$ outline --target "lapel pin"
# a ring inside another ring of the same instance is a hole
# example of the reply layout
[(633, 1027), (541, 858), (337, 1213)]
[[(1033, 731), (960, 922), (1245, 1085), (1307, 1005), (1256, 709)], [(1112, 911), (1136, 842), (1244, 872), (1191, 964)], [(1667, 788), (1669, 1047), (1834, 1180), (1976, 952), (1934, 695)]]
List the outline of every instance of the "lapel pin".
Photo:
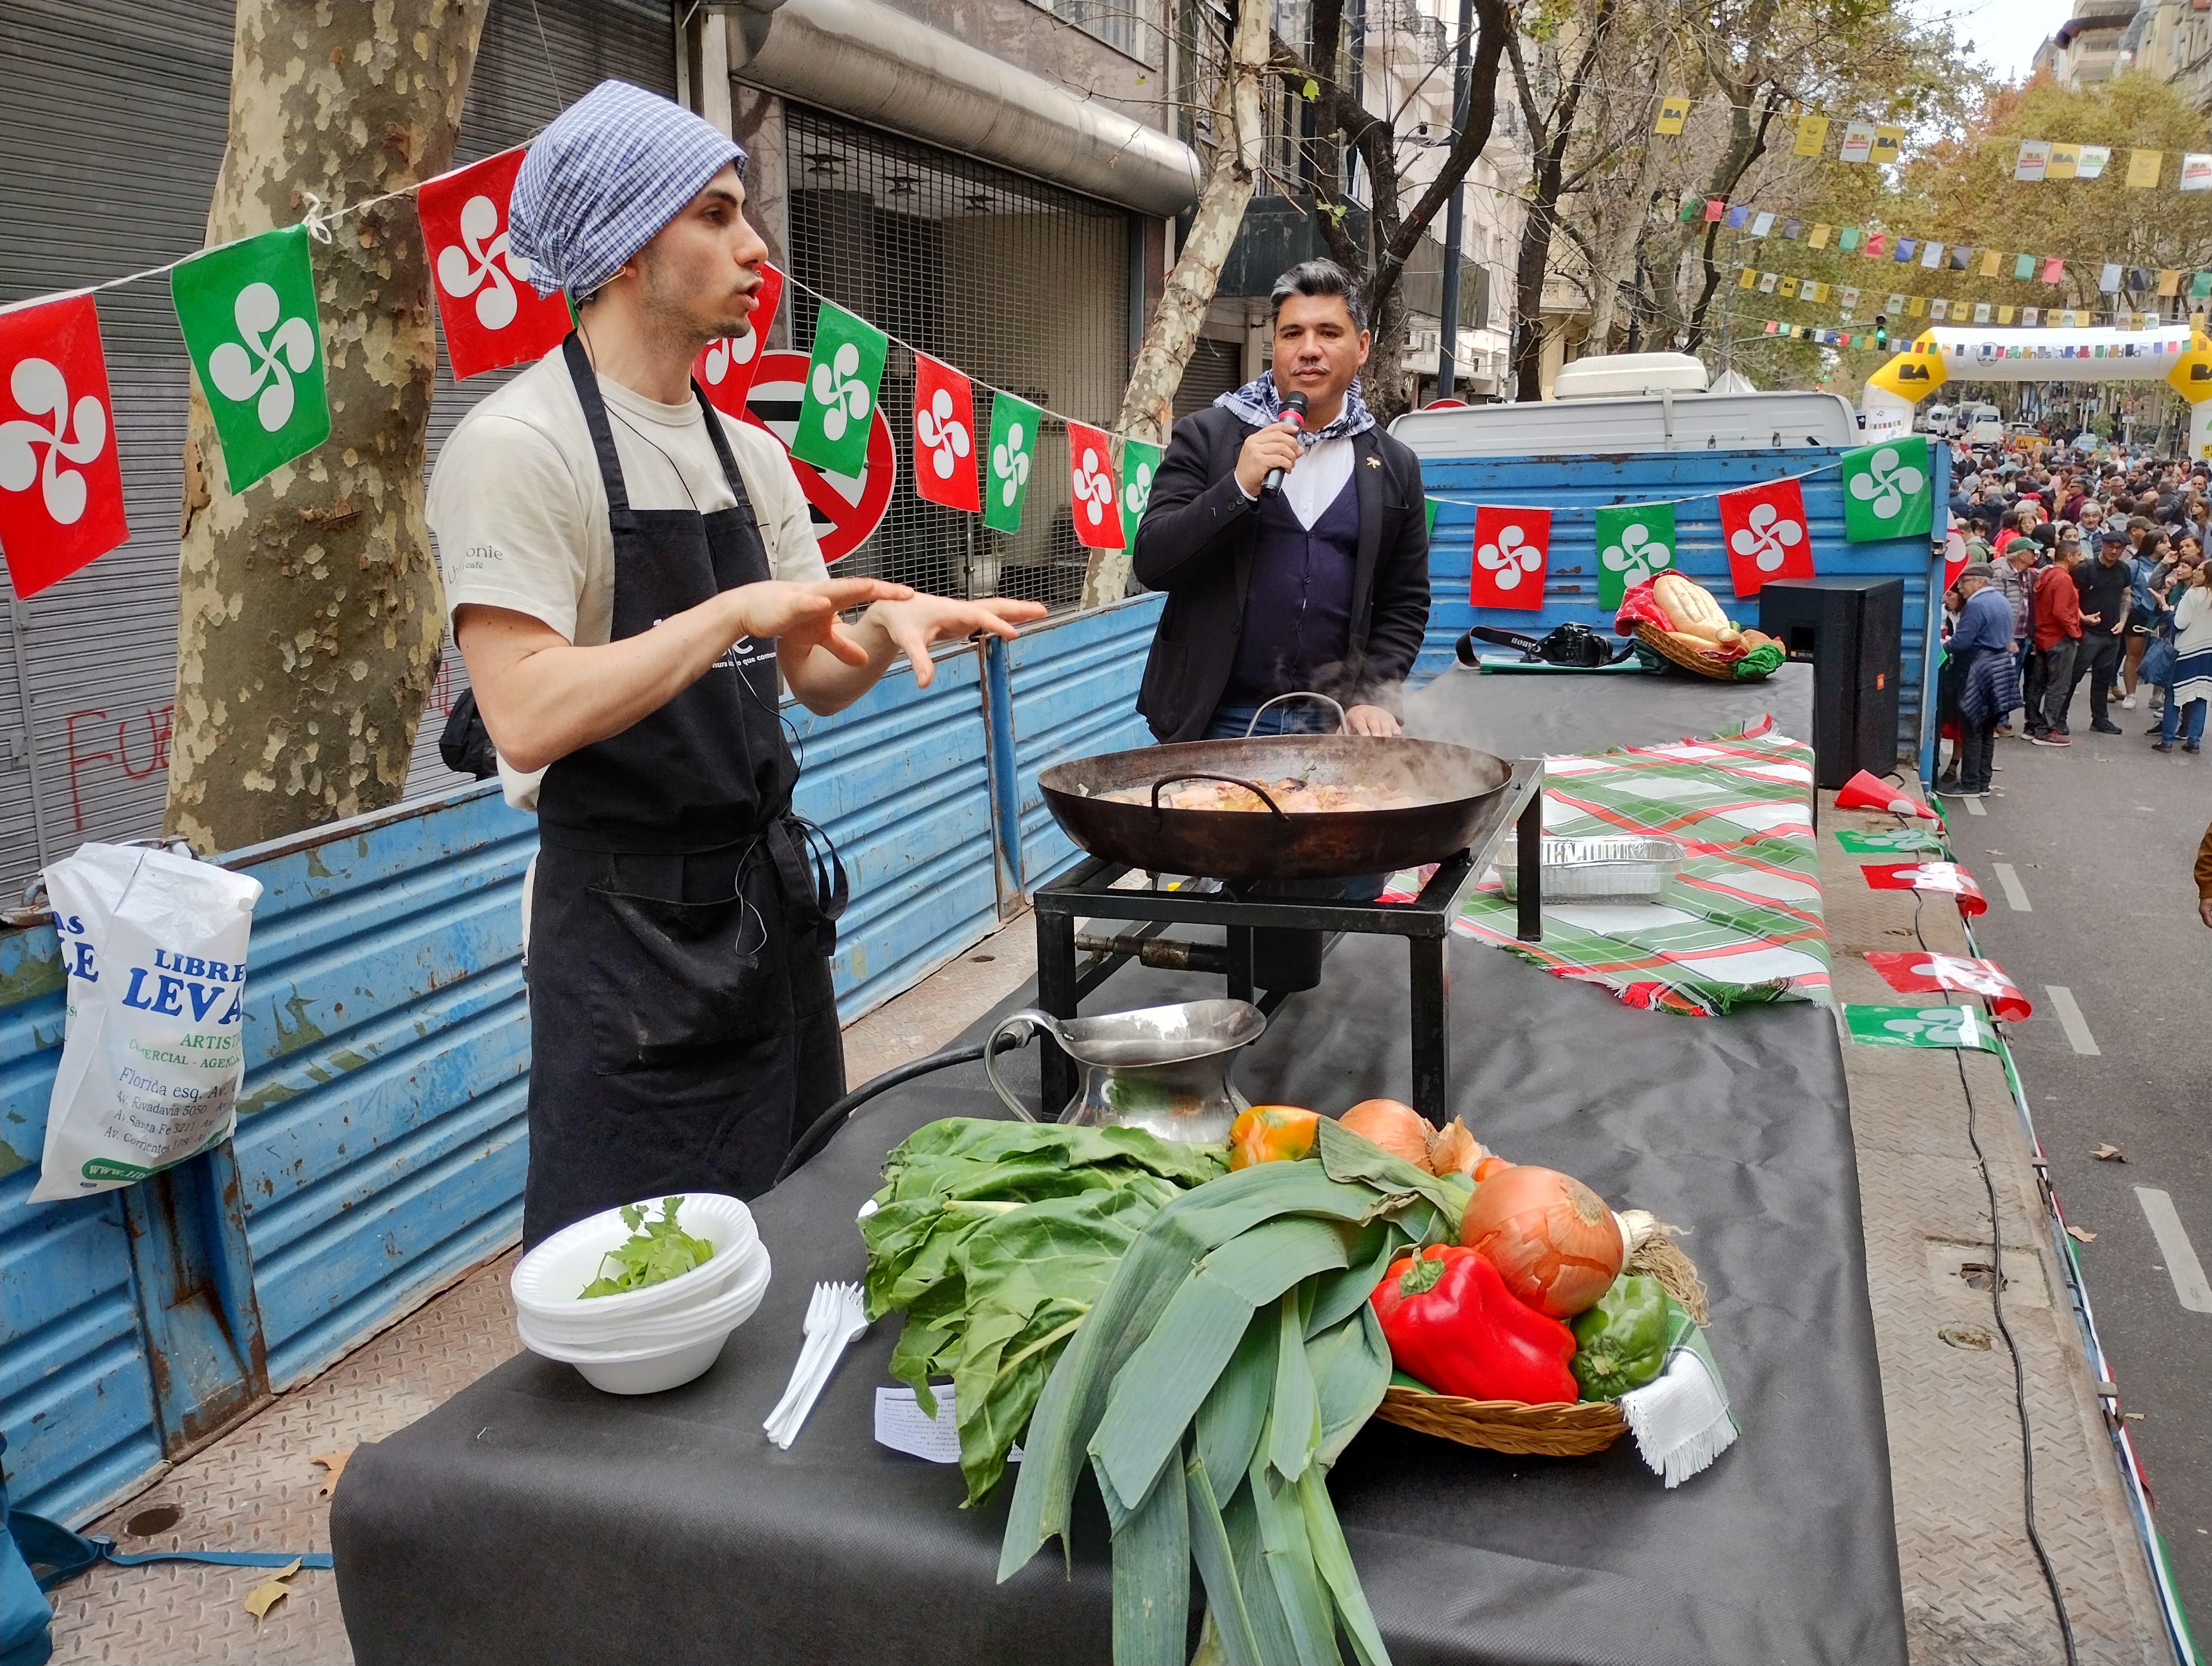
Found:
[(1371, 455), (1366, 459), (1366, 466), (1371, 469), (1379, 469), (1380, 465), (1379, 459)]

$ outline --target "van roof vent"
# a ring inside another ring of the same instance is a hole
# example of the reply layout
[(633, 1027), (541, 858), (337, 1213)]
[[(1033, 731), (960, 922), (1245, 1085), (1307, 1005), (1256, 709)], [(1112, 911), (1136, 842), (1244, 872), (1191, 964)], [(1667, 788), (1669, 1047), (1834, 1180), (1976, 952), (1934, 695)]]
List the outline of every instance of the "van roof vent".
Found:
[(1709, 376), (1704, 363), (1693, 355), (1674, 353), (1613, 355), (1580, 360), (1564, 367), (1556, 376), (1554, 393), (1558, 400), (1703, 393), (1709, 388)]

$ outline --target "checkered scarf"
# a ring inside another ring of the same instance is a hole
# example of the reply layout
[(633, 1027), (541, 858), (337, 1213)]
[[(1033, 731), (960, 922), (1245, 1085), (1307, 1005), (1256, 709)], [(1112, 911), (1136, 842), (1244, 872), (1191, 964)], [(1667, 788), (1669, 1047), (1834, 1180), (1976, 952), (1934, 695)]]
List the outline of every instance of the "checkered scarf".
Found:
[[(1213, 404), (1232, 410), (1243, 421), (1257, 429), (1281, 420), (1283, 410), (1269, 371), (1232, 392), (1218, 397)], [(1347, 391), (1339, 416), (1320, 429), (1301, 429), (1301, 445), (1308, 448), (1327, 439), (1355, 435), (1376, 426), (1376, 420), (1361, 398), (1359, 380), (1356, 377)]]
[(564, 289), (580, 301), (603, 285), (727, 163), (734, 161), (742, 175), (748, 159), (744, 149), (697, 116), (650, 91), (610, 79), (568, 107), (531, 145), (512, 192), (508, 246), (531, 263), (530, 283), (542, 296)]

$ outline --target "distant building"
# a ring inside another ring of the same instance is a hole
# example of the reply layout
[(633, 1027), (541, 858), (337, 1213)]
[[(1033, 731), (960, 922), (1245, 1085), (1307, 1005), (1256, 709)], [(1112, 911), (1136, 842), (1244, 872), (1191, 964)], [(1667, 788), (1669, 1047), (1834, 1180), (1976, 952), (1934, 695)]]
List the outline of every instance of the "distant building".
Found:
[(2120, 43), (2123, 54), (2133, 54), (2126, 66), (2153, 75), (2177, 87), (2199, 109), (2212, 110), (2212, 0), (2142, 0), (2133, 22)]
[[(2046, 73), (2061, 86), (2073, 90), (2104, 82), (2131, 65), (2128, 58), (2134, 49), (2124, 42), (2136, 22), (2139, 9), (2137, 0), (2075, 0), (2072, 15), (2039, 49), (2031, 63), (2035, 73)], [(2157, 9), (2158, 0), (2151, 0), (2142, 9)]]

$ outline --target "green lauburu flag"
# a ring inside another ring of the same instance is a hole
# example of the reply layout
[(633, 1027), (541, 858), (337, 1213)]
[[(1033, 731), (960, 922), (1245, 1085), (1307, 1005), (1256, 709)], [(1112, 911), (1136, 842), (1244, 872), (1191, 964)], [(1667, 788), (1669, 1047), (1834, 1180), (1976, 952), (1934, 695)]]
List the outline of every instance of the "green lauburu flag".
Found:
[(858, 477), (865, 468), (870, 433), (888, 349), (887, 337), (867, 322), (826, 301), (817, 309), (812, 349), (798, 425), (790, 450), (793, 457), (833, 473)]
[(1010, 533), (1018, 530), (1035, 453), (1040, 415), (1038, 408), (1002, 391), (994, 395), (992, 410), (990, 446), (985, 457), (986, 476), (981, 516), (987, 527)]
[(1916, 854), (1932, 852), (1948, 860), (1949, 854), (1941, 837), (1932, 831), (1922, 832), (1911, 827), (1863, 834), (1850, 830), (1838, 830), (1835, 836), (1840, 847), (1849, 853), (1863, 854)]
[(1675, 519), (1673, 503), (1601, 507), (1595, 513), (1595, 543), (1597, 552), (1598, 600), (1603, 609), (1618, 609), (1628, 587), (1674, 567)]
[(1121, 509), (1124, 550), (1134, 552), (1137, 526), (1147, 506), (1164, 452), (1162, 447), (1133, 440), (1123, 440), (1121, 447), (1120, 477), (1121, 481)]
[(1985, 1015), (1977, 1008), (1958, 1006), (1914, 1006), (1844, 1005), (1842, 1008), (1846, 1031), (1852, 1041), (1864, 1044), (1940, 1049), (1972, 1049), (1996, 1051), (1996, 1034)]
[(1929, 536), (1932, 526), (1934, 497), (1929, 442), (1924, 435), (1907, 435), (1845, 453), (1840, 462), (1847, 542), (1861, 542)]
[(222, 447), (228, 489), (236, 494), (328, 439), (331, 427), (307, 230), (304, 226), (273, 231), (204, 252), (181, 263), (171, 274), (173, 305)]

